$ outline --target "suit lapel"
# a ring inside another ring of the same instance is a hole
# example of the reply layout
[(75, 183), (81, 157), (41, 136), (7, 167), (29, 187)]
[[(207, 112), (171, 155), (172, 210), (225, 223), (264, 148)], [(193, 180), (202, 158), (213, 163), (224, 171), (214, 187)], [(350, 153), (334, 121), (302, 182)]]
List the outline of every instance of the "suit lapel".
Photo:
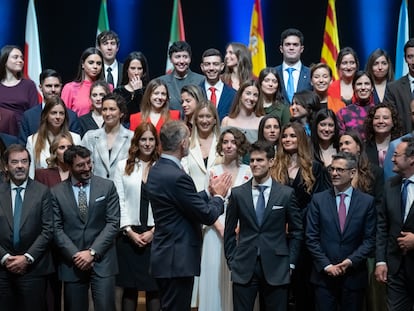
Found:
[(94, 138), (96, 141), (96, 147), (94, 153), (96, 152), (96, 153), (101, 159), (103, 165), (108, 172), (109, 172), (109, 165), (110, 167), (109, 160), (109, 154), (105, 136), (104, 129), (99, 129), (101, 130), (97, 131), (96, 135)]
[(201, 149), (199, 146), (198, 138), (196, 142), (194, 148), (190, 149), (189, 153), (193, 158), (199, 167), (202, 172), (206, 173), (206, 167), (204, 163), (201, 151)]
[(0, 186), (0, 196), (2, 199), (0, 203), (0, 207), (5, 215), (9, 224), (11, 230), (13, 227), (13, 218), (12, 207), (10, 184), (5, 182)]
[(116, 139), (112, 147), (111, 156), (111, 160), (108, 159), (109, 166), (108, 167), (108, 171), (110, 166), (114, 164), (115, 160), (119, 159), (118, 158), (118, 156), (121, 151), (123, 147), (127, 142), (129, 137), (128, 136), (121, 124), (121, 127)]
[(330, 193), (332, 194), (329, 197), (327, 204), (329, 213), (330, 213), (330, 218), (334, 220), (336, 228), (341, 235), (341, 230), (339, 220), (338, 209), (336, 200), (336, 196), (334, 190), (332, 189)]

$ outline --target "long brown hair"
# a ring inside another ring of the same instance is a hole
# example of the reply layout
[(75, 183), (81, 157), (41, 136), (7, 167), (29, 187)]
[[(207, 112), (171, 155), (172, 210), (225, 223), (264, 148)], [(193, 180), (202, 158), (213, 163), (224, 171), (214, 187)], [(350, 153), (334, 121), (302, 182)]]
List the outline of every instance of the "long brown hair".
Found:
[(146, 131), (150, 131), (154, 135), (155, 141), (155, 147), (153, 152), (151, 156), (150, 164), (154, 163), (159, 157), (159, 140), (157, 132), (155, 127), (151, 122), (143, 121), (134, 131), (134, 133), (129, 150), (128, 151), (128, 156), (125, 167), (125, 175), (129, 175), (133, 172), (136, 161), (140, 155), (139, 145), (139, 141), (141, 137)]
[(231, 107), (228, 116), (231, 118), (235, 118), (239, 115), (241, 108), (241, 101), (242, 95), (244, 91), (247, 87), (252, 86), (256, 87), (259, 93), (258, 101), (257, 102), (254, 109), (254, 114), (258, 117), (265, 115), (263, 105), (260, 104), (261, 90), (256, 80), (247, 80), (240, 84), (240, 87), (235, 96)]
[(283, 135), (286, 129), (291, 128), (294, 130), (297, 138), (297, 158), (300, 169), (299, 171), (304, 182), (306, 192), (311, 193), (316, 180), (312, 170), (312, 160), (313, 162), (310, 143), (302, 125), (297, 122), (291, 122), (286, 124), (282, 127), (281, 134), (279, 141), (279, 145), (277, 149), (276, 160), (274, 165), (271, 170), (272, 177), (279, 182), (286, 185), (289, 184), (288, 166), (289, 167), (292, 155), (285, 151), (282, 144)]
[(163, 117), (166, 123), (170, 118), (169, 109), (169, 93), (167, 85), (160, 79), (156, 78), (156, 79), (151, 80), (148, 84), (145, 90), (141, 103), (141, 120), (147, 120), (150, 114), (152, 108), (151, 101), (151, 96), (155, 89), (159, 87), (160, 86), (164, 86), (166, 90), (167, 95), (167, 99), (166, 102), (162, 108), (161, 113), (161, 117)]

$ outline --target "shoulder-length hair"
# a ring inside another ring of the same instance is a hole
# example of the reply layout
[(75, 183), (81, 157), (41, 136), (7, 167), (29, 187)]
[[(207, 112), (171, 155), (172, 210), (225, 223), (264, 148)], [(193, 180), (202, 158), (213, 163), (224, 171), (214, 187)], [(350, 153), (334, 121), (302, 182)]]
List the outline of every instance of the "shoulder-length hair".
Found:
[(63, 139), (67, 139), (72, 145), (74, 144), (73, 139), (71, 134), (63, 133), (59, 133), (59, 134), (55, 136), (49, 148), (50, 155), (46, 160), (49, 169), (50, 168), (56, 167), (58, 166), (57, 151), (61, 140)]
[[(237, 72), (240, 84), (246, 80), (251, 79), (252, 69), (252, 65), (251, 54), (247, 46), (244, 44), (236, 42), (231, 42), (226, 45), (226, 51), (229, 46), (233, 47), (232, 48), (234, 53), (237, 57), (238, 61), (237, 66)], [(231, 86), (231, 73), (233, 72), (233, 68), (229, 68), (228, 66), (225, 66), (223, 76), (223, 82)]]
[(221, 133), (217, 143), (216, 150), (217, 153), (221, 156), (223, 156), (223, 150), (222, 143), (223, 145), (224, 136), (227, 134), (232, 134), (234, 138), (237, 148), (237, 153), (239, 157), (240, 158), (244, 156), (248, 151), (250, 146), (250, 144), (243, 132), (242, 133), (239, 129), (232, 127), (226, 129)]
[(197, 119), (202, 109), (206, 108), (213, 116), (215, 121), (215, 124), (212, 130), (216, 137), (219, 137), (220, 133), (220, 121), (217, 110), (213, 103), (211, 101), (203, 99), (196, 108), (194, 112), (193, 118), (194, 126), (193, 124), (190, 140), (190, 146), (191, 148), (195, 147), (196, 141), (197, 141), (199, 136), (198, 132)]
[(144, 121), (134, 130), (134, 134), (131, 140), (131, 144), (128, 152), (128, 156), (125, 167), (125, 175), (129, 175), (133, 172), (135, 163), (140, 156), (139, 143), (142, 136), (146, 131), (150, 131), (153, 135), (155, 139), (155, 147), (151, 155), (150, 164), (151, 164), (158, 160), (159, 156), (159, 147), (160, 145), (158, 135), (155, 126), (150, 122)]
[(369, 109), (368, 114), (364, 122), (366, 137), (366, 141), (375, 141), (375, 131), (373, 125), (373, 119), (374, 121), (376, 111), (381, 108), (386, 108), (391, 112), (391, 116), (393, 124), (391, 131), (391, 140), (394, 140), (402, 135), (402, 129), (401, 120), (399, 115), (397, 111), (393, 105), (386, 103), (381, 103)]
[(143, 73), (141, 78), (143, 87), (146, 87), (149, 81), (149, 68), (147, 59), (143, 53), (139, 51), (134, 51), (130, 53), (129, 53), (125, 60), (123, 65), (122, 80), (121, 84), (124, 85), (128, 84), (129, 80), (128, 73), (128, 71), (130, 64), (133, 60), (139, 60), (143, 69)]
[(390, 57), (388, 53), (384, 50), (380, 48), (376, 48), (369, 56), (365, 67), (365, 71), (367, 71), (374, 78), (373, 67), (375, 63), (375, 62), (379, 57), (384, 56), (388, 64), (388, 71), (386, 76), (386, 80), (389, 82), (394, 80), (394, 70), (392, 62)]
[(254, 109), (254, 112), (257, 117), (263, 116), (264, 114), (264, 110), (263, 105), (260, 105), (259, 102), (261, 91), (259, 86), (256, 80), (247, 80), (241, 84), (239, 89), (236, 94), (228, 116), (231, 118), (233, 118), (237, 117), (240, 112), (241, 108), (241, 98), (244, 91), (247, 87), (252, 86), (256, 87), (258, 90), (259, 94), (259, 98)]
[(356, 65), (356, 70), (358, 70), (360, 65), (358, 56), (356, 52), (353, 48), (349, 47), (344, 47), (339, 51), (336, 62), (336, 68), (339, 69), (343, 58), (347, 55), (352, 55), (354, 58)]
[(104, 65), (103, 56), (101, 52), (98, 48), (94, 47), (90, 47), (83, 51), (81, 55), (80, 60), (78, 65), (78, 69), (77, 74), (74, 80), (76, 82), (82, 82), (85, 78), (85, 74), (83, 69), (83, 65), (85, 61), (90, 55), (94, 55), (95, 54), (99, 56), (101, 58), (102, 66), (100, 74), (97, 78), (97, 80), (103, 80), (105, 79), (104, 74)]
[[(1, 81), (6, 78), (7, 73), (6, 64), (11, 53), (13, 49), (17, 49), (18, 50), (23, 54), (23, 52), (21, 48), (15, 45), (6, 45), (1, 49), (0, 60), (0, 81)], [(16, 76), (17, 79), (21, 79), (23, 76), (23, 69), (22, 71), (18, 72)]]
[[(265, 115), (260, 121), (258, 129), (258, 140), (261, 141), (267, 141), (264, 136), (264, 128), (267, 120), (271, 119), (275, 119), (278, 123), (280, 129), (281, 127), (281, 121), (279, 117), (274, 115)], [(280, 136), (279, 134), (279, 138), (276, 143), (280, 140)]]
[(59, 134), (63, 134), (70, 135), (68, 123), (68, 119), (69, 119), (67, 110), (65, 105), (63, 101), (60, 97), (54, 97), (47, 100), (44, 108), (41, 113), (41, 117), (40, 124), (37, 134), (37, 138), (36, 142), (34, 146), (34, 160), (37, 165), (40, 161), (40, 155), (45, 146), (47, 140), (51, 144), (48, 137), (49, 129), (49, 125), (48, 120), (49, 114), (52, 109), (57, 106), (61, 106), (63, 108), (65, 116), (62, 126), (61, 126)]
[(161, 116), (164, 118), (165, 122), (169, 120), (170, 119), (169, 108), (169, 93), (168, 88), (165, 82), (158, 78), (151, 80), (148, 84), (145, 90), (141, 103), (141, 120), (146, 120), (149, 116), (152, 109), (151, 98), (151, 96), (157, 87), (161, 86), (165, 87), (167, 97), (166, 102), (162, 108), (161, 112)]
[(302, 125), (297, 122), (289, 122), (282, 127), (281, 136), (277, 150), (275, 163), (271, 171), (272, 177), (281, 183), (286, 185), (289, 184), (289, 179), (288, 170), (292, 155), (285, 151), (282, 144), (283, 135), (286, 129), (291, 128), (294, 130), (297, 138), (297, 159), (299, 167), (299, 172), (303, 180), (306, 192), (311, 193), (316, 180), (312, 170), (312, 160), (313, 160), (309, 141)]
[[(260, 88), (261, 86), (263, 81), (266, 77), (267, 75), (272, 74), (274, 75), (276, 79), (278, 84), (275, 94), (273, 95), (272, 102), (274, 104), (283, 104), (285, 101), (282, 91), (281, 87), (282, 85), (281, 79), (279, 75), (274, 67), (266, 67), (260, 71), (258, 79), (258, 84)], [(264, 96), (260, 97), (263, 99)], [(263, 100), (260, 101), (263, 102)]]

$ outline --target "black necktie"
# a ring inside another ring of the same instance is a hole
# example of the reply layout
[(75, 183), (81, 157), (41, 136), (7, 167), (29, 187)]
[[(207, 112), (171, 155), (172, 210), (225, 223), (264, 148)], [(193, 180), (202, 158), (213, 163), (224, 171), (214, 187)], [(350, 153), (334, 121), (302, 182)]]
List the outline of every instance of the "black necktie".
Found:
[(107, 83), (112, 84), (114, 87), (114, 82), (112, 73), (112, 69), (113, 68), (109, 67), (107, 69)]
[(259, 195), (257, 200), (256, 209), (256, 214), (259, 226), (262, 224), (265, 210), (265, 201), (264, 192), (267, 187), (268, 186), (262, 185), (257, 185), (256, 187), (259, 192)]
[(13, 220), (14, 218), (13, 227), (13, 245), (15, 249), (19, 247), (20, 239), (20, 234), (19, 234), (21, 215), (22, 206), (22, 202), (21, 191), (25, 188), (21, 187), (17, 187), (13, 189), (16, 190), (15, 201), (14, 211)]

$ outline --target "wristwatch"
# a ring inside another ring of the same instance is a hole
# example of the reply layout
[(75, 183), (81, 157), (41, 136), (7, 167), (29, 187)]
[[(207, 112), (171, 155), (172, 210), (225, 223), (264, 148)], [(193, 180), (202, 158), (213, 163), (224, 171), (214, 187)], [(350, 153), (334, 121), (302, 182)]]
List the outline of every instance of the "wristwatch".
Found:
[(96, 251), (94, 249), (90, 248), (89, 251), (90, 251), (90, 255), (94, 257), (95, 257), (96, 253)]

